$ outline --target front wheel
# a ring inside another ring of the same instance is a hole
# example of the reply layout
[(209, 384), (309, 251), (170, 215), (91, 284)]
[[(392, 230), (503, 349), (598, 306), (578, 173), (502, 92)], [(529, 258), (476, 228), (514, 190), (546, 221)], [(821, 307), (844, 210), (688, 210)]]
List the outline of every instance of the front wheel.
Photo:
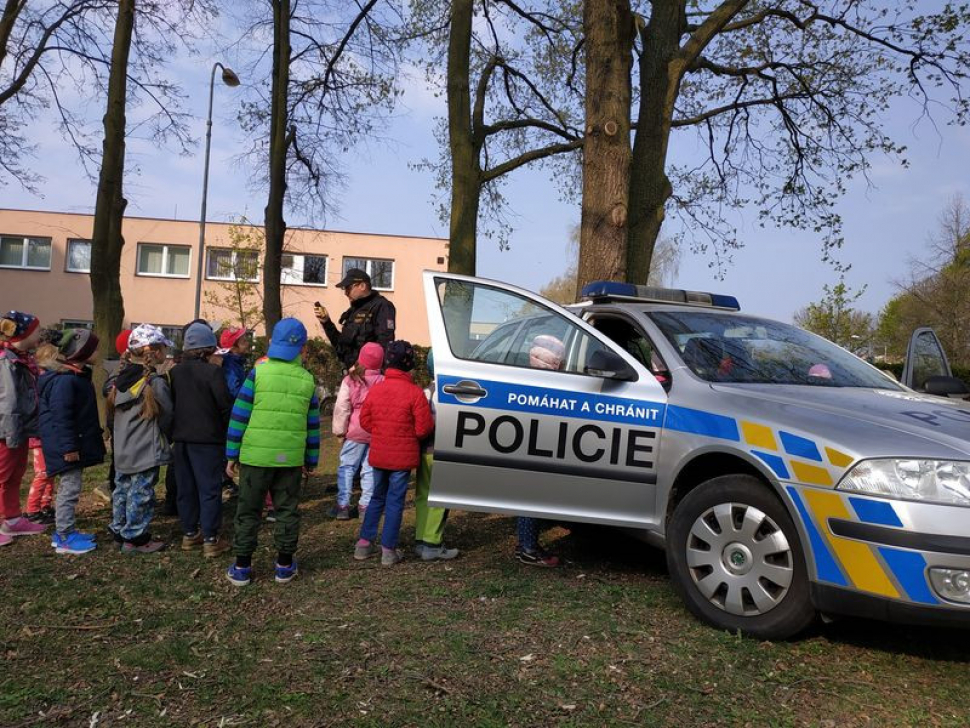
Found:
[(715, 626), (762, 639), (784, 639), (796, 635), (814, 620), (816, 613), (811, 603), (805, 558), (797, 530), (783, 505), (763, 482), (752, 476), (737, 474), (714, 478), (696, 487), (677, 505), (668, 524), (666, 551), (668, 567), (676, 589), (693, 615)]

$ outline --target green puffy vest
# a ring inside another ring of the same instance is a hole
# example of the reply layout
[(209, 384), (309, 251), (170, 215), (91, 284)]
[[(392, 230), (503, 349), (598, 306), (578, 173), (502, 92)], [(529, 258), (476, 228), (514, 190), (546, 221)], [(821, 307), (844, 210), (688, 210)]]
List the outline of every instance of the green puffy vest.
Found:
[(250, 421), (243, 436), (239, 461), (245, 465), (261, 467), (303, 467), (306, 446), (308, 410), (315, 391), (315, 385), (312, 375), (302, 367), (298, 358), (292, 362), (270, 359), (256, 366), (254, 403)]

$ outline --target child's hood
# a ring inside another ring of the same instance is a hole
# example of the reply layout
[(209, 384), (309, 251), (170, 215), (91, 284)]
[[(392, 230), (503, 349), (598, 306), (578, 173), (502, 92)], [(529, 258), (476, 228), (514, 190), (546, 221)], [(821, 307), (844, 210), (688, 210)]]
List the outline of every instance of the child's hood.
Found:
[(139, 398), (148, 379), (149, 372), (143, 365), (135, 363), (131, 363), (120, 371), (115, 381), (116, 397), (115, 403), (117, 404)]

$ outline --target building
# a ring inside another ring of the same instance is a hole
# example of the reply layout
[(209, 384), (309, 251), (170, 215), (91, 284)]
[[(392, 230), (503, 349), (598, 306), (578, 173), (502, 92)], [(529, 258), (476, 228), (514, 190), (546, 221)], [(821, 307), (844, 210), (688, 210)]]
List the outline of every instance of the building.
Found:
[[(316, 300), (326, 306), (335, 320), (349, 304), (337, 285), (346, 269), (357, 266), (370, 272), (374, 287), (396, 305), (398, 336), (419, 344), (430, 344), (421, 275), (425, 269), (446, 270), (448, 247), (446, 239), (344, 232), (293, 228), (287, 232), (282, 273), (284, 314), (304, 321), (312, 336), (323, 334), (313, 326), (313, 307)], [(21, 309), (37, 314), (44, 325), (60, 323), (66, 326), (90, 325), (93, 319), (89, 277), (93, 215), (0, 209), (0, 310)], [(172, 335), (194, 317), (198, 262), (199, 222), (130, 217), (123, 222), (125, 245), (120, 267), (126, 326), (149, 321), (162, 326)], [(211, 321), (234, 325), (261, 308), (262, 227), (207, 222), (202, 293), (202, 317)], [(253, 320), (257, 333), (263, 333), (262, 326)]]

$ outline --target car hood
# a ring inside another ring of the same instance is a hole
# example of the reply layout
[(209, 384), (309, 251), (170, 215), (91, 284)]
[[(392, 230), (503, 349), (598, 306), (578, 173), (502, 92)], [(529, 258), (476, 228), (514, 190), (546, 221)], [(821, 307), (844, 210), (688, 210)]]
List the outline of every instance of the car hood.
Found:
[(910, 390), (890, 390), (859, 388), (827, 388), (811, 386), (746, 384), (713, 384), (710, 389), (731, 400), (730, 407), (745, 416), (826, 440), (860, 457), (915, 457), (949, 459), (970, 459), (970, 402), (918, 394)]

